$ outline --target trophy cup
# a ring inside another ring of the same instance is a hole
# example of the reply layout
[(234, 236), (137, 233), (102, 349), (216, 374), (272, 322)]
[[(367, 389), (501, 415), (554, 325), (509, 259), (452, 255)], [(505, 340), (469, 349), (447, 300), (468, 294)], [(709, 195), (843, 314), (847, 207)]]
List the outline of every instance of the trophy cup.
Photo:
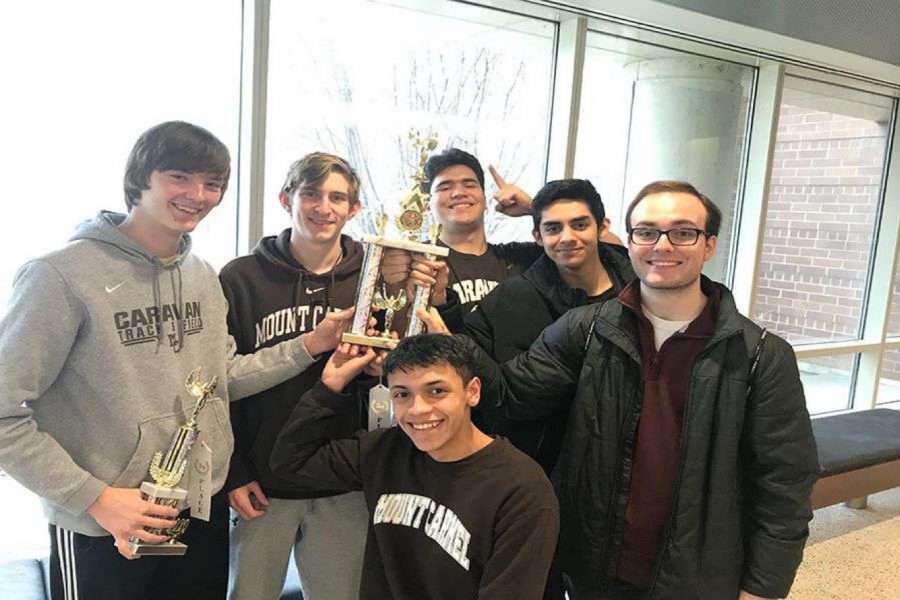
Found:
[[(177, 430), (166, 453), (156, 452), (149, 468), (149, 472), (155, 483), (143, 482), (140, 488), (143, 498), (155, 504), (179, 508), (188, 495), (187, 490), (177, 487), (184, 473), (192, 447), (199, 433), (196, 419), (217, 386), (217, 376), (206, 382), (200, 380), (201, 369), (199, 367), (189, 374), (185, 386), (189, 394), (197, 399), (189, 420)], [(177, 519), (175, 525), (169, 528), (146, 528), (151, 533), (169, 537), (167, 541), (160, 543), (150, 543), (131, 536), (129, 540), (129, 548), (135, 556), (155, 555), (180, 556), (186, 552), (187, 546), (176, 539), (187, 529), (189, 518)]]
[[(365, 250), (357, 293), (356, 309), (350, 330), (342, 335), (342, 342), (392, 349), (398, 342), (390, 337), (390, 325), (396, 312), (409, 306), (409, 318), (404, 337), (421, 333), (424, 325), (415, 313), (417, 308), (427, 308), (431, 289), (417, 286), (412, 299), (406, 298), (406, 291), (402, 290), (393, 296), (389, 296), (384, 285), (378, 286), (381, 270), (381, 263), (385, 248), (394, 248), (414, 253), (420, 253), (430, 260), (448, 256), (449, 248), (436, 245), (441, 226), (428, 222), (429, 196), (421, 189), (425, 179), (424, 167), (430, 152), (437, 147), (436, 137), (422, 138), (415, 130), (409, 136), (412, 144), (419, 154), (418, 165), (411, 188), (400, 201), (400, 211), (393, 222), (398, 233), (394, 238), (385, 234), (389, 219), (383, 212), (376, 219), (376, 235), (365, 235), (362, 240)], [(371, 336), (366, 334), (373, 307), (385, 310), (385, 328), (379, 335)]]

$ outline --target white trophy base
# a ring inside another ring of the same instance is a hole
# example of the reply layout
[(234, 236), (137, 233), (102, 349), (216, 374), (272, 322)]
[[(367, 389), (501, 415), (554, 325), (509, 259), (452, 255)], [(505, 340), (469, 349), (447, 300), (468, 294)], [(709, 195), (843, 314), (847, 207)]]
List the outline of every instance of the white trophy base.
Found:
[[(131, 552), (136, 556), (180, 556), (185, 554), (187, 550), (187, 545), (178, 541), (174, 538), (162, 543), (152, 543), (143, 541), (136, 538), (130, 538), (129, 545)], [(179, 509), (187, 496), (187, 490), (180, 488), (168, 488), (149, 482), (143, 482), (140, 489), (146, 500), (156, 504), (164, 504)]]

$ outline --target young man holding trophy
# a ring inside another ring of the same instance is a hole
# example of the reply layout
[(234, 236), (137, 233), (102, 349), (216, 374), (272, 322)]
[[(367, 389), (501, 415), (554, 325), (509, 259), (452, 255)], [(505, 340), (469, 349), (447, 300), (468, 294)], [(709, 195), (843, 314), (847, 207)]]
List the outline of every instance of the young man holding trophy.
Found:
[[(312, 356), (334, 348), (341, 325), (353, 311), (334, 314), (314, 332), (249, 356), (237, 355), (226, 327), (226, 301), (213, 268), (192, 253), (189, 234), (220, 201), (228, 185), (231, 157), (223, 144), (206, 130), (184, 122), (166, 122), (148, 130), (138, 139), (127, 161), (124, 184), (127, 215), (104, 211), (78, 227), (69, 245), (26, 263), (17, 274), (9, 307), (0, 325), (0, 441), (0, 468), (42, 498), (50, 523), (51, 545), (50, 586), (53, 600), (82, 598), (137, 599), (223, 598), (226, 589), (228, 533), (226, 502), (216, 494), (224, 482), (232, 447), (227, 400), (252, 395), (297, 374), (313, 362)], [(180, 543), (173, 539), (188, 520), (175, 520), (186, 499), (192, 517)]]
[(321, 382), (304, 395), (276, 441), (271, 465), (282, 478), (322, 489), (362, 490), (370, 515), (362, 580), (357, 597), (366, 600), (463, 600), (479, 598), (509, 598), (535, 600), (541, 598), (556, 542), (559, 523), (558, 505), (550, 484), (540, 467), (505, 440), (490, 438), (471, 422), (471, 410), (480, 400), (481, 381), (473, 376), (471, 355), (463, 339), (451, 336), (428, 334), (404, 338), (385, 360), (384, 370), (397, 427), (345, 435), (340, 415), (355, 408), (360, 400), (344, 389), (377, 355), (371, 348), (363, 352), (345, 343), (331, 356), (322, 373)]
[[(292, 549), (306, 599), (348, 600), (357, 598), (366, 532), (366, 509), (361, 493), (298, 484), (272, 473), (268, 461), (276, 437), (301, 395), (312, 387), (321, 374), (321, 363), (270, 389), (230, 406), (236, 445), (226, 486), (231, 506), (241, 516), (232, 532), (230, 598), (237, 600), (277, 600), (281, 594)], [(228, 324), (240, 352), (254, 352), (314, 330), (329, 312), (354, 306), (363, 255), (362, 245), (341, 233), (345, 224), (360, 210), (359, 178), (350, 165), (338, 156), (317, 152), (292, 163), (278, 197), (282, 208), (290, 215), (291, 226), (276, 236), (264, 237), (250, 255), (235, 259), (223, 269), (220, 277), (229, 305)], [(364, 405), (349, 406), (337, 420), (345, 436), (363, 427)]]

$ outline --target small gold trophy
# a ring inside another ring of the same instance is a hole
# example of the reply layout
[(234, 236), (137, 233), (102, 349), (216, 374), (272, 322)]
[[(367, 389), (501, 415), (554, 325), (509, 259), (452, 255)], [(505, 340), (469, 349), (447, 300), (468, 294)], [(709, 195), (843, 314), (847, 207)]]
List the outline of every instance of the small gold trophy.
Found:
[[(184, 473), (192, 447), (199, 433), (197, 417), (217, 387), (217, 376), (206, 382), (200, 380), (201, 369), (199, 367), (189, 374), (185, 386), (189, 394), (197, 399), (189, 420), (177, 430), (166, 453), (156, 452), (149, 468), (149, 472), (155, 483), (143, 482), (140, 489), (144, 498), (152, 503), (180, 509), (188, 494), (187, 490), (177, 487)], [(160, 543), (149, 543), (133, 537), (129, 539), (130, 549), (135, 556), (154, 555), (179, 556), (186, 552), (187, 546), (176, 539), (187, 529), (189, 518), (177, 519), (175, 525), (170, 528), (148, 528), (148, 532), (169, 537), (167, 541)]]
[[(383, 213), (376, 218), (376, 234), (363, 236), (365, 252), (357, 293), (356, 309), (350, 331), (342, 335), (343, 342), (383, 348), (392, 348), (398, 342), (390, 337), (390, 324), (396, 312), (409, 306), (410, 313), (404, 336), (420, 334), (424, 326), (414, 312), (419, 307), (426, 308), (430, 297), (431, 288), (417, 287), (410, 302), (404, 290), (393, 296), (389, 296), (383, 284), (378, 285), (381, 273), (381, 263), (385, 248), (395, 248), (424, 255), (430, 260), (449, 255), (449, 248), (436, 245), (440, 229), (439, 225), (428, 223), (429, 196), (421, 189), (425, 179), (424, 167), (429, 155), (437, 146), (437, 140), (434, 136), (424, 138), (416, 131), (411, 131), (409, 138), (419, 156), (417, 168), (411, 187), (400, 201), (400, 210), (393, 222), (398, 233), (396, 240), (388, 237), (384, 234), (390, 218)], [(386, 310), (386, 323), (384, 331), (375, 336), (365, 335), (373, 307)]]

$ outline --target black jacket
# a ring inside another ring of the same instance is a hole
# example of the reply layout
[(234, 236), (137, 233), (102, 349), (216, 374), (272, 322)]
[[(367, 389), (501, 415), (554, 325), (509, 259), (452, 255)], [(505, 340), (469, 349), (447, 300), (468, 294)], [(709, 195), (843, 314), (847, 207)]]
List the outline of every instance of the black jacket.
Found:
[[(290, 251), (290, 228), (277, 235), (263, 238), (250, 255), (234, 259), (221, 270), (220, 279), (229, 305), (228, 318), (229, 333), (234, 337), (239, 354), (248, 354), (311, 330), (323, 319), (327, 311), (346, 308), (354, 304), (363, 255), (362, 245), (347, 236), (341, 237), (342, 257), (332, 271), (322, 274), (312, 274), (295, 261)], [(266, 494), (276, 498), (308, 498), (332, 495), (339, 492), (304, 486), (278, 477), (269, 469), (269, 459), (276, 437), (302, 395), (318, 381), (324, 362), (320, 360), (299, 375), (261, 393), (230, 404), (235, 445), (225, 489), (229, 491), (255, 480), (259, 482)], [(364, 426), (362, 408), (342, 414), (344, 433), (348, 436)]]
[[(527, 350), (544, 329), (570, 309), (588, 304), (589, 300), (585, 290), (570, 287), (563, 281), (555, 264), (545, 253), (521, 275), (503, 282), (482, 300), (479, 306), (464, 317), (464, 332), (471, 337), (497, 361), (506, 361)], [(484, 423), (490, 433), (496, 433), (508, 438), (517, 447), (533, 458), (549, 473), (555, 464), (561, 447), (568, 414), (567, 409), (550, 418), (537, 421), (514, 421), (506, 420)], [(612, 282), (614, 291), (622, 289), (634, 276), (630, 261), (618, 248), (601, 242), (598, 247), (600, 259)]]
[[(671, 513), (660, 544), (648, 598), (674, 600), (736, 598), (741, 589), (763, 597), (786, 597), (800, 562), (812, 514), (808, 499), (818, 470), (816, 449), (795, 358), (789, 344), (772, 334), (764, 339), (759, 365), (748, 396), (751, 355), (760, 338), (761, 329), (739, 313), (728, 290), (723, 285), (714, 336), (692, 365)], [(617, 301), (573, 309), (544, 331), (527, 352), (499, 367), (472, 344), (480, 363), (477, 371), (485, 383), (481, 404), (510, 418), (541, 419), (571, 408), (566, 438), (553, 478), (561, 509), (559, 556), (563, 570), (581, 586), (604, 589), (617, 567), (637, 424), (642, 402), (641, 359), (638, 349), (636, 315)], [(703, 286), (720, 285), (703, 278)]]

